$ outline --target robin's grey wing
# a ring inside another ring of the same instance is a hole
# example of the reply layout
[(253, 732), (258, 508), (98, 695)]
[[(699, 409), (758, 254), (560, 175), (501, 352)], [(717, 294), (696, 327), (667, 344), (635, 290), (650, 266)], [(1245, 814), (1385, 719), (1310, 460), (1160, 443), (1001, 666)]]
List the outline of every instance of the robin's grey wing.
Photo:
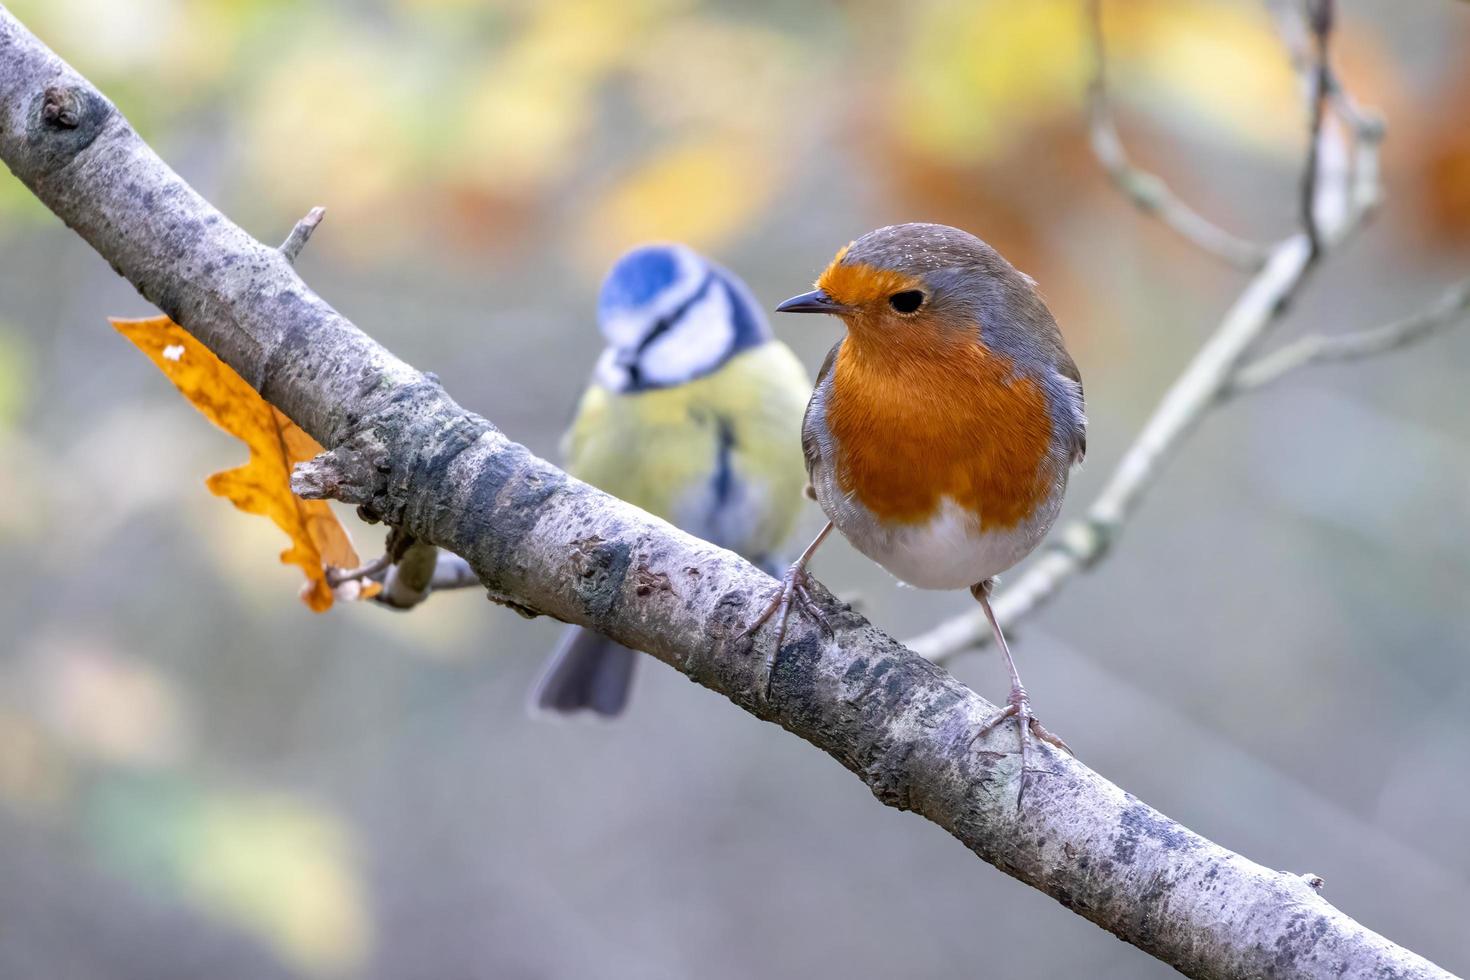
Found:
[(825, 403), (831, 383), (831, 373), (838, 353), (844, 341), (840, 340), (830, 350), (818, 372), (813, 393), (805, 412), (802, 427), (802, 447), (809, 481), (814, 481), (814, 472), (824, 458), (830, 458), (829, 446), (830, 435), (825, 422)]
[(1074, 446), (1072, 460), (1074, 464), (1082, 461), (1087, 449), (1085, 403), (1084, 391), (1079, 369), (1065, 348), (1058, 345), (1057, 373), (1074, 388), (1075, 398), (1070, 400), (1072, 410), (1070, 419)]
[(978, 255), (987, 275), (969, 277), (966, 281), (975, 292), (973, 302), (979, 323), (984, 325), (981, 338), (987, 346), (1010, 358), (1023, 369), (1035, 373), (1047, 389), (1053, 413), (1058, 416), (1072, 463), (1080, 462), (1086, 451), (1086, 423), (1080, 371), (1066, 349), (1061, 331), (1037, 290), (1034, 280), (1017, 270), (986, 245)]

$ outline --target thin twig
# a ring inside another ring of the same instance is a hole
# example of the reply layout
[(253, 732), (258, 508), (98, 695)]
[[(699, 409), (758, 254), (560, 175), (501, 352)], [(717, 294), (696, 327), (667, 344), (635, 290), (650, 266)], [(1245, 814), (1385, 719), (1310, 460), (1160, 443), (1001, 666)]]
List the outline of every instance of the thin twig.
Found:
[(1140, 210), (1156, 217), (1170, 228), (1202, 250), (1246, 271), (1259, 270), (1269, 252), (1266, 247), (1228, 232), (1201, 215), (1176, 195), (1162, 178), (1132, 164), (1121, 139), (1112, 113), (1106, 82), (1106, 54), (1100, 0), (1086, 0), (1093, 61), (1087, 89), (1090, 137), (1093, 152), (1112, 183)]
[(1328, 45), (1333, 19), (1333, 0), (1305, 0), (1308, 8), (1307, 19), (1312, 38), (1312, 59), (1306, 70), (1308, 85), (1308, 107), (1309, 115), (1307, 156), (1302, 175), (1300, 208), (1302, 225), (1307, 237), (1312, 261), (1318, 259), (1323, 251), (1318, 212), (1318, 194), (1321, 166), (1323, 130), (1331, 84), (1328, 57)]
[(317, 206), (311, 209), (294, 227), (279, 249), (288, 262), (294, 263), (325, 215), (325, 207)]
[[(1309, 112), (1315, 116), (1318, 92), (1324, 93), (1334, 114), (1351, 132), (1352, 150), (1349, 160), (1349, 205), (1360, 212), (1359, 221), (1367, 217), (1376, 206), (1381, 190), (1378, 168), (1378, 148), (1385, 136), (1386, 128), (1381, 116), (1360, 106), (1340, 79), (1327, 56), (1325, 36), (1320, 49), (1317, 44), (1318, 27), (1330, 30), (1334, 22), (1334, 11), (1327, 11), (1325, 17), (1305, 6), (1317, 0), (1266, 0), (1286, 48), (1292, 67), (1302, 80), (1307, 93)], [(1320, 125), (1314, 118), (1311, 129)]]
[(1408, 346), (1470, 319), (1470, 279), (1451, 287), (1431, 308), (1391, 324), (1340, 335), (1311, 335), (1300, 339), (1241, 367), (1223, 395), (1232, 396), (1262, 388), (1301, 368), (1328, 363), (1354, 361), (1378, 355)]
[(355, 581), (364, 581), (374, 579), (387, 569), (391, 564), (391, 557), (385, 554), (355, 569), (328, 568), (325, 573), (327, 584), (334, 589), (348, 582)]
[(1311, 23), (1311, 43), (1313, 47), (1313, 63), (1307, 73), (1308, 94), (1307, 99), (1307, 164), (1301, 170), (1301, 230), (1307, 232), (1307, 244), (1311, 251), (1311, 259), (1315, 260), (1322, 256), (1322, 231), (1317, 224), (1317, 183), (1322, 175), (1322, 124), (1327, 115), (1327, 32), (1332, 24), (1332, 0), (1307, 0), (1313, 10), (1308, 18)]
[(430, 583), (430, 590), (441, 591), (483, 586), (480, 580), (466, 561), (458, 555), (441, 550)]
[[(480, 580), (464, 558), (424, 542), (412, 541), (400, 553), (390, 550), (361, 569), (348, 573), (337, 573), (344, 578), (364, 578), (380, 583), (383, 588), (372, 598), (376, 603), (398, 610), (409, 610), (422, 603), (434, 592), (483, 586)], [(332, 585), (332, 572), (327, 579)]]

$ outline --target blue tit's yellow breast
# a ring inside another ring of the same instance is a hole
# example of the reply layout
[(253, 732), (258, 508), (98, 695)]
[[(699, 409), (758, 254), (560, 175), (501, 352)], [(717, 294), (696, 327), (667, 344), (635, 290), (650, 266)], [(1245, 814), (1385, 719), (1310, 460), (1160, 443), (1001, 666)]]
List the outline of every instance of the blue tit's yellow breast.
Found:
[(754, 558), (772, 552), (787, 537), (801, 504), (805, 473), (800, 444), (801, 419), (811, 389), (808, 377), (796, 357), (780, 342), (771, 341), (735, 355), (716, 371), (680, 385), (634, 393), (615, 393), (595, 385), (586, 392), (563, 446), (567, 469), (574, 475), (683, 528)]

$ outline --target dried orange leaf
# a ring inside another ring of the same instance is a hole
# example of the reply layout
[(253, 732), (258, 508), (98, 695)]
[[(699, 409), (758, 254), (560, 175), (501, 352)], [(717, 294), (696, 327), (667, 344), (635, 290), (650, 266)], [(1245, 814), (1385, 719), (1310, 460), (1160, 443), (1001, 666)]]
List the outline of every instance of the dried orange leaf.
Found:
[(289, 482), (293, 466), (322, 452), (319, 444), (261, 396), (232, 369), (184, 329), (166, 317), (139, 319), (110, 319), (114, 327), (146, 353), (192, 405), (216, 425), (243, 441), (249, 449), (250, 461), (239, 467), (210, 475), (205, 486), (246, 512), (268, 517), (292, 538), (292, 546), (281, 553), (281, 562), (300, 565), (309, 580), (301, 595), (310, 608), (320, 613), (331, 607), (335, 595), (325, 576), (327, 567), (356, 568), (360, 562), (346, 531), (325, 501), (301, 499), (291, 492)]

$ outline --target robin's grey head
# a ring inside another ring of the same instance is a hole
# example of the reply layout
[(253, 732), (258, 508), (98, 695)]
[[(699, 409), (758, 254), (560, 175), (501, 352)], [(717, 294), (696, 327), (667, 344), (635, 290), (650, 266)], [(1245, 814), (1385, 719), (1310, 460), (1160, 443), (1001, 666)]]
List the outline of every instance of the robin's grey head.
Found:
[(946, 335), (985, 333), (987, 326), (1004, 335), (1015, 324), (1055, 328), (1031, 281), (982, 240), (965, 231), (941, 224), (911, 223), (880, 228), (865, 235), (841, 250), (816, 282), (818, 289), (786, 301), (777, 310), (785, 312), (824, 312), (842, 316), (852, 330), (873, 335), (895, 330), (926, 329)]

